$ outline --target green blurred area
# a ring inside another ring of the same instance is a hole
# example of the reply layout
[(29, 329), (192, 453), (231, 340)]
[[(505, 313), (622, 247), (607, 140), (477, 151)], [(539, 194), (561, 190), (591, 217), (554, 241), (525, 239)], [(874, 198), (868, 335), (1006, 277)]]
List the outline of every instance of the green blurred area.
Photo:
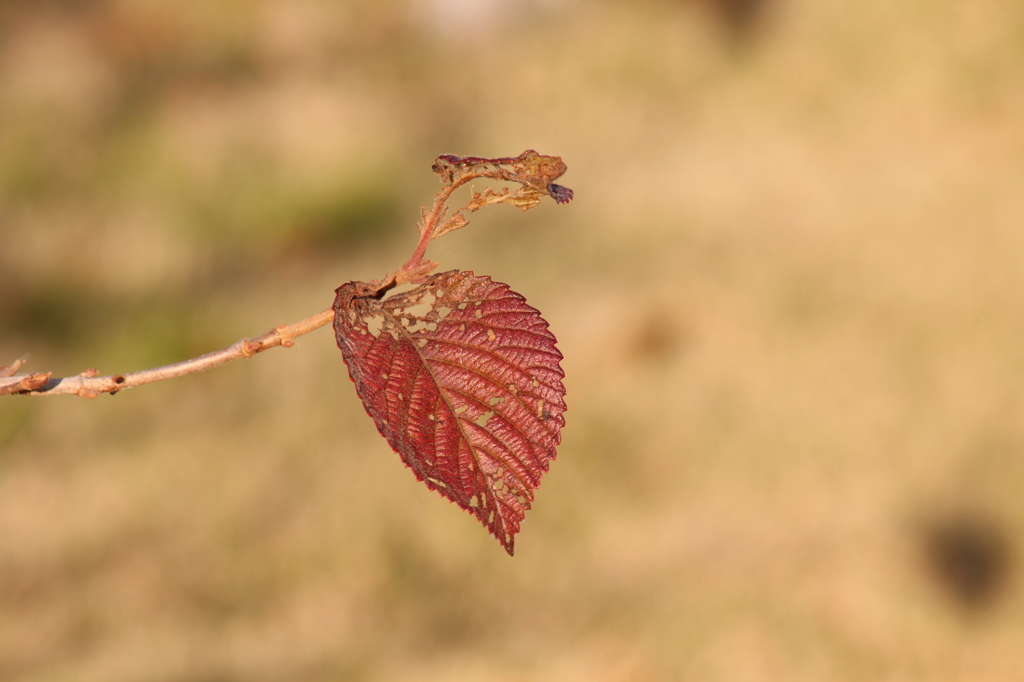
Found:
[(438, 154), (513, 156), (528, 148), (565, 158), (576, 200), (566, 208), (547, 203), (525, 214), (500, 205), (474, 215), (472, 225), (431, 245), (430, 258), (507, 282), (545, 314), (565, 356), (568, 415), (562, 445), (509, 558), (476, 521), (414, 481), (362, 411), (329, 330), (243, 363), (98, 399), (0, 397), (0, 679), (21, 681), (436, 680), (1016, 680), (1024, 668), (1024, 599), (1020, 587), (1024, 513), (1024, 6), (995, 0), (641, 0), (402, 1), (12, 2), (0, 7), (0, 365), (30, 352), (29, 371), (122, 373), (198, 355), (327, 308), (341, 282), (382, 277), (412, 252), (420, 210), (439, 186), (429, 167)]

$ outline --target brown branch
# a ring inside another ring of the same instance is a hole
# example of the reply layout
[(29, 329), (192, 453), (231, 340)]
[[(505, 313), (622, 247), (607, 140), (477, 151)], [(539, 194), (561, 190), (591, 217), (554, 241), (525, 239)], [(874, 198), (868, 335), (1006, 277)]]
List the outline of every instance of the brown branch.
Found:
[[(361, 288), (361, 295), (379, 297), (398, 284), (422, 281), (438, 264), (423, 258), (431, 240), (469, 224), (465, 215), (493, 203), (506, 203), (526, 210), (538, 204), (542, 196), (551, 196), (558, 204), (568, 203), (573, 197), (572, 190), (553, 183), (567, 170), (561, 157), (543, 156), (532, 150), (527, 150), (517, 157), (484, 158), (443, 155), (436, 159), (431, 169), (439, 175), (444, 186), (435, 196), (431, 210), (423, 209), (419, 242), (412, 256), (395, 272), (369, 283), (357, 283)], [(70, 394), (91, 398), (101, 393), (114, 394), (123, 389), (198, 372), (241, 358), (247, 358), (275, 346), (291, 347), (294, 338), (310, 332), (333, 321), (334, 313), (332, 308), (291, 325), (282, 325), (258, 337), (242, 340), (226, 348), (195, 358), (163, 367), (120, 375), (100, 376), (96, 369), (88, 369), (73, 377), (52, 378), (52, 373), (16, 374), (24, 358), (0, 368), (0, 395), (51, 395)], [(513, 192), (506, 188), (498, 192), (488, 189), (481, 193), (474, 193), (468, 204), (450, 214), (448, 202), (454, 191), (477, 178), (519, 184), (521, 188)]]
[(330, 323), (334, 316), (334, 309), (330, 308), (315, 315), (290, 325), (282, 325), (260, 336), (241, 340), (225, 348), (194, 358), (162, 367), (124, 374), (99, 377), (96, 369), (88, 369), (76, 376), (55, 378), (49, 373), (37, 374), (13, 374), (24, 360), (22, 358), (0, 369), (0, 395), (11, 394), (42, 396), (68, 394), (91, 398), (103, 393), (114, 394), (121, 390), (149, 383), (183, 376), (215, 367), (237, 359), (248, 358), (258, 353), (277, 346), (292, 347), (293, 339)]

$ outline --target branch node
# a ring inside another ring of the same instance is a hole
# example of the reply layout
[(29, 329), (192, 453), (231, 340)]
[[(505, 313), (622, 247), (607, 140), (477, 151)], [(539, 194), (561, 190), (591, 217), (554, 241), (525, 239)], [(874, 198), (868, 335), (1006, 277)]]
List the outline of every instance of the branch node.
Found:
[(239, 342), (241, 355), (245, 358), (250, 358), (262, 349), (262, 344), (256, 341), (249, 339), (244, 339)]
[(286, 348), (290, 348), (294, 346), (294, 342), (290, 333), (290, 326), (286, 324), (281, 324), (274, 328), (274, 332), (276, 333), (280, 341), (280, 345)]
[(40, 373), (29, 375), (21, 380), (20, 384), (23, 389), (27, 391), (35, 391), (40, 389), (49, 381), (52, 376), (52, 373)]

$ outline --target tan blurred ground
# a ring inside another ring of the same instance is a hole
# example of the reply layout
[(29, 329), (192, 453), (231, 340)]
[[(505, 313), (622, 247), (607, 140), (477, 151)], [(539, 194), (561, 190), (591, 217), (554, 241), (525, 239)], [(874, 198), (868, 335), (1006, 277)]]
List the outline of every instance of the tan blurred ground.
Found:
[(0, 398), (0, 679), (16, 681), (453, 680), (788, 680), (1024, 680), (1024, 607), (1020, 571), (1024, 510), (1024, 5), (996, 0), (779, 0), (731, 29), (708, 2), (550, 0), (527, 2), (152, 2), (12, 3), (0, 9), (0, 364), (31, 351), (30, 370), (126, 372), (202, 353), (326, 308), (340, 282), (383, 276), (412, 250), (418, 208), (438, 187), (428, 168), (436, 154), (509, 155), (530, 147), (565, 158), (576, 201), (523, 214), (497, 206), (431, 248), (432, 259), (508, 282), (544, 312), (564, 351), (569, 410), (563, 445), (509, 558), (473, 519), (414, 481), (364, 415), (327, 329), (251, 361), (98, 400)]

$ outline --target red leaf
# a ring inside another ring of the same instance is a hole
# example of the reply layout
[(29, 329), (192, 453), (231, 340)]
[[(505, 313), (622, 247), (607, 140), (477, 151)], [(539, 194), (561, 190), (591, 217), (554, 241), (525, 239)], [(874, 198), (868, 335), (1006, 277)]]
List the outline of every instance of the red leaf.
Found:
[(336, 338), (360, 398), (381, 433), (421, 481), (478, 518), (511, 555), (514, 547), (514, 538), (560, 440), (565, 407), (560, 354), (545, 319), (517, 293), (487, 277), (454, 270), (433, 275), (415, 289), (379, 300), (372, 286), (356, 281), (338, 287), (334, 306)]

